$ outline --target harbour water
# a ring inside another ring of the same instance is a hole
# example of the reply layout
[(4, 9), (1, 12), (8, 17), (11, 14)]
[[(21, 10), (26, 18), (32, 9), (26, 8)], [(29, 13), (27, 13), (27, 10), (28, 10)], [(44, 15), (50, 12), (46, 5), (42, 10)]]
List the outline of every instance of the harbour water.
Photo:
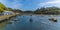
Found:
[[(11, 19), (8, 20), (10, 21), (7, 21), (0, 23), (0, 30), (60, 30), (60, 16), (51, 16), (47, 15), (41, 16), (42, 15), (37, 16), (39, 15), (35, 15), (29, 16), (30, 15), (26, 16), (27, 15), (23, 16), (17, 16)], [(57, 18), (57, 22), (49, 21), (48, 19), (53, 17)], [(30, 17), (33, 21), (32, 22), (28, 21), (30, 20)], [(18, 21), (13, 21), (16, 20)]]

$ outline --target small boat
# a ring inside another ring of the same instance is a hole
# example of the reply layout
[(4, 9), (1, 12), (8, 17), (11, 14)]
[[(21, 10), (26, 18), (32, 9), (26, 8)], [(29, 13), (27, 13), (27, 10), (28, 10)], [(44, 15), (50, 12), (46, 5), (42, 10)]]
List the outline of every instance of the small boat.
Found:
[(8, 24), (11, 24), (15, 22), (16, 21), (9, 21)]
[(13, 21), (18, 21), (17, 17), (16, 19), (11, 20)]
[(56, 22), (57, 22), (57, 19), (55, 18), (49, 18), (49, 20)]
[(17, 18), (13, 20), (19, 20)]

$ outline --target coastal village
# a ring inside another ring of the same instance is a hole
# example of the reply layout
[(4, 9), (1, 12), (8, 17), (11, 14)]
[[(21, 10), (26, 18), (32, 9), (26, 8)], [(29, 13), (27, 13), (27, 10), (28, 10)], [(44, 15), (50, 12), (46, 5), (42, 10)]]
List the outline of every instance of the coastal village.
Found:
[[(5, 21), (5, 19), (8, 19), (13, 16), (16, 16), (16, 14), (19, 14), (12, 11), (8, 11), (10, 10), (1, 3), (0, 4), (0, 22), (3, 21)], [(5, 8), (6, 8), (6, 9), (5, 10)]]
[[(49, 10), (47, 12), (47, 9), (45, 13), (45, 11), (41, 11), (41, 10), (44, 10), (45, 8), (35, 10), (37, 11), (32, 12), (34, 11), (22, 11), (18, 9), (16, 10), (17, 9), (14, 10), (10, 8), (7, 8), (4, 4), (0, 3), (0, 7), (1, 5), (0, 10), (0, 21), (5, 21), (3, 20), (8, 19), (13, 16), (17, 16), (16, 15), (21, 13), (22, 14), (32, 14), (30, 15), (35, 14), (41, 14), (39, 15), (44, 14), (49, 14), (50, 13), (51, 14), (56, 14), (56, 11), (55, 13), (51, 11), (52, 13), (49, 12), (49, 13), (48, 12)], [(51, 20), (55, 22), (57, 22), (57, 19), (55, 18), (49, 18), (49, 20)], [(38, 10), (40, 10), (40, 13), (39, 11)], [(56, 9), (56, 8), (55, 7), (55, 9)]]
[(60, 0), (0, 0), (0, 30), (60, 30)]

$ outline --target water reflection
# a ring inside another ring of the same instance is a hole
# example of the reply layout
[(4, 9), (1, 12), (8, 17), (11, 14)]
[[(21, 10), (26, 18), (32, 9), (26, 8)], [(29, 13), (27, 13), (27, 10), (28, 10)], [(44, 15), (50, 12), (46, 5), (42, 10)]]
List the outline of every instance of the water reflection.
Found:
[[(40, 16), (32, 15), (32, 16), (16, 16), (16, 17), (14, 17), (12, 19), (10, 19), (11, 20), (3, 23), (1, 23), (1, 25), (0, 26), (3, 26), (1, 28), (3, 27), (3, 30), (60, 30), (60, 16), (48, 16), (47, 14), (46, 16), (41, 16), (41, 15)], [(48, 18), (57, 17), (58, 20), (57, 22), (49, 21)], [(30, 18), (33, 20), (30, 22)], [(17, 21), (14, 21), (17, 20)], [(9, 22), (10, 22), (10, 25)], [(8, 23), (7, 22), (8, 22)], [(32, 22), (32, 23), (31, 23)], [(7, 24), (6, 24), (7, 23)]]
[(5, 28), (7, 24), (7, 21), (0, 23), (0, 30), (4, 30), (4, 26)]

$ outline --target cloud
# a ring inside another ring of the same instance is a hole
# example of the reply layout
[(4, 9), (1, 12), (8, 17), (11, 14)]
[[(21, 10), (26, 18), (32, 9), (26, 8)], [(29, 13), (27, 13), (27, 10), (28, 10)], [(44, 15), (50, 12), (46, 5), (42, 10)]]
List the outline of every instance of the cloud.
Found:
[(40, 3), (37, 5), (42, 7), (45, 6), (59, 6), (60, 4), (60, 0), (53, 0), (51, 1)]
[(13, 7), (12, 5), (13, 8), (18, 8), (18, 9), (23, 5), (19, 3), (12, 3)]
[(20, 2), (22, 0), (12, 0), (15, 2)]
[(23, 5), (20, 3), (20, 0), (14, 0), (13, 4), (12, 2), (13, 8), (17, 9), (21, 9), (19, 8)]
[[(20, 0), (0, 0), (0, 2), (1, 2), (6, 6), (11, 8), (20, 9), (20, 8), (22, 5), (20, 2)], [(8, 3), (7, 4), (7, 2), (8, 2)]]

